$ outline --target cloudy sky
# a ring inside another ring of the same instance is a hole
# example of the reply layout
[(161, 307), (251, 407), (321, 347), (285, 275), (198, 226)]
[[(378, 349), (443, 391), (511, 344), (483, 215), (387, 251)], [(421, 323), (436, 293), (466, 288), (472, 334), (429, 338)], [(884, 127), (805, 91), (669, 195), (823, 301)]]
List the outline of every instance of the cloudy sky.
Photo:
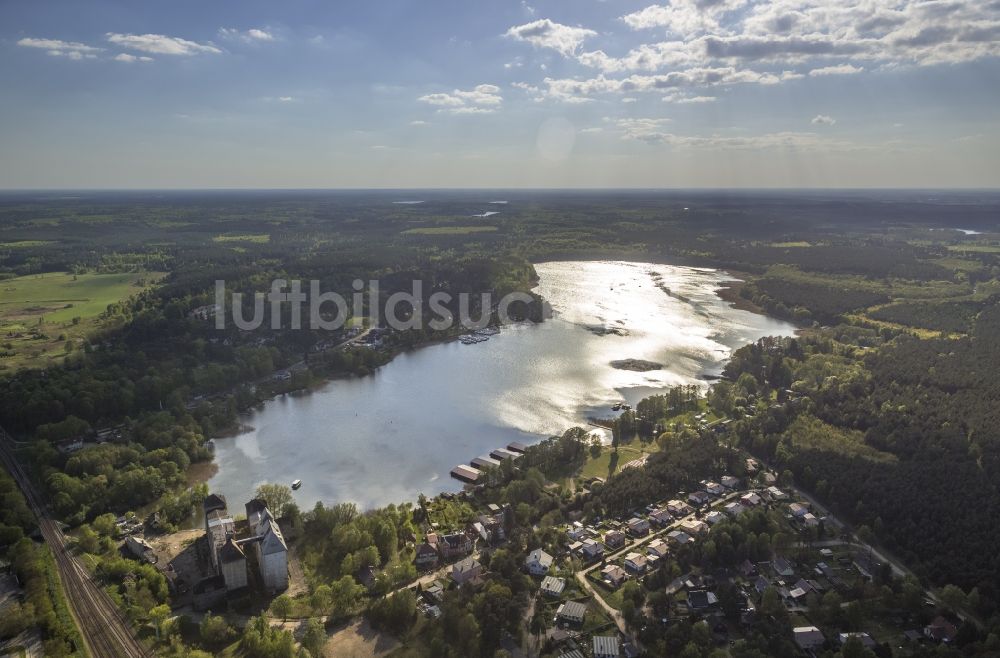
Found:
[(448, 0), (172, 0), (3, 0), (0, 4), (0, 188), (343, 187), (1000, 187), (1000, 0), (668, 0), (542, 0), (479, 2)]

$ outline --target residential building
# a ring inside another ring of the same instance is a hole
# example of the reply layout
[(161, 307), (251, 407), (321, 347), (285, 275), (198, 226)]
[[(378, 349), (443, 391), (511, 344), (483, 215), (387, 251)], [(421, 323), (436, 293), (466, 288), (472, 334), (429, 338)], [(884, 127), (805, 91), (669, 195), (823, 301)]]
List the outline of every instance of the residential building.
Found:
[(688, 519), (680, 522), (679, 527), (682, 530), (693, 536), (708, 532), (709, 528), (708, 524), (698, 519)]
[(744, 495), (740, 498), (740, 502), (747, 507), (755, 507), (759, 505), (763, 502), (761, 497), (755, 492), (751, 492)]
[(157, 558), (152, 548), (144, 539), (129, 535), (125, 538), (125, 547), (134, 557), (152, 564), (157, 563)]
[(719, 483), (712, 481), (703, 480), (701, 483), (702, 489), (710, 495), (715, 497), (723, 495), (725, 492), (725, 488)]
[(624, 533), (615, 530), (611, 530), (604, 534), (604, 544), (610, 551), (624, 546), (626, 541), (626, 537)]
[(688, 495), (688, 502), (696, 507), (701, 507), (709, 503), (711, 498), (705, 491), (695, 491)]
[(419, 569), (429, 569), (437, 566), (439, 557), (437, 550), (431, 544), (424, 542), (417, 546), (415, 550), (415, 555), (414, 564)]
[(686, 533), (679, 530), (675, 530), (667, 533), (667, 539), (675, 544), (682, 545), (689, 543), (694, 540)]
[(867, 632), (851, 632), (849, 633), (840, 633), (838, 636), (838, 643), (842, 646), (849, 640), (852, 638), (857, 638), (866, 649), (873, 650), (878, 646), (874, 639)]
[(588, 538), (582, 541), (581, 553), (584, 559), (588, 561), (593, 561), (601, 558), (604, 553), (604, 546), (590, 538)]
[(574, 624), (583, 624), (586, 613), (586, 605), (582, 603), (574, 601), (566, 601), (559, 606), (556, 615), (557, 619), (566, 622)]
[(693, 509), (686, 503), (680, 500), (675, 499), (667, 502), (666, 509), (675, 517), (680, 517), (685, 516), (693, 512)]
[(594, 636), (592, 640), (593, 648), (593, 654), (594, 658), (619, 658), (620, 649), (619, 644), (619, 640), (617, 636)]
[(649, 514), (649, 520), (654, 524), (661, 527), (670, 524), (674, 518), (669, 511), (665, 509), (656, 509)]
[(730, 490), (736, 490), (740, 485), (740, 479), (730, 475), (725, 475), (719, 480), (722, 486)]
[(659, 559), (665, 558), (669, 551), (668, 543), (662, 539), (658, 538), (651, 541), (647, 546), (647, 552), (650, 556), (654, 556)]
[(525, 566), (531, 575), (538, 576), (545, 576), (548, 572), (553, 563), (553, 557), (540, 548), (532, 550), (525, 560)]
[(707, 590), (689, 590), (687, 594), (687, 605), (690, 611), (694, 611), (705, 610), (717, 604), (718, 600), (717, 596), (712, 592)]
[(788, 499), (788, 495), (781, 490), (776, 487), (772, 485), (765, 490), (767, 494), (772, 501), (780, 501)]
[(825, 638), (818, 628), (814, 626), (802, 626), (793, 628), (793, 638), (796, 644), (804, 651), (814, 651), (822, 648), (825, 642)]
[(619, 566), (614, 564), (608, 564), (601, 571), (602, 579), (610, 585), (611, 587), (616, 589), (622, 585), (627, 578), (627, 573)]
[(787, 577), (794, 576), (794, 569), (787, 559), (781, 557), (777, 557), (771, 562), (772, 569), (778, 576)]
[(747, 510), (738, 502), (731, 502), (724, 505), (723, 509), (725, 513), (735, 518)]
[(565, 588), (566, 584), (564, 579), (551, 576), (547, 576), (541, 581), (540, 590), (544, 595), (557, 598), (561, 595)]
[(462, 585), (480, 576), (482, 569), (482, 565), (472, 557), (468, 557), (453, 564), (450, 574), (452, 581), (459, 585)]
[(456, 557), (467, 555), (472, 552), (474, 546), (472, 541), (465, 532), (459, 532), (440, 536), (438, 546), (442, 558), (446, 560)]
[(716, 510), (714, 510), (705, 515), (704, 520), (709, 524), (713, 526), (722, 521), (726, 518), (725, 514)]
[(639, 518), (630, 518), (627, 522), (628, 533), (634, 537), (641, 537), (647, 535), (650, 530), (650, 524), (647, 520)]
[(934, 641), (944, 643), (951, 643), (957, 635), (958, 631), (955, 625), (942, 616), (938, 616), (929, 624), (924, 628), (923, 632), (925, 637)]
[(794, 518), (801, 519), (805, 514), (809, 513), (809, 509), (807, 505), (800, 503), (792, 503), (787, 507)]
[(647, 566), (647, 560), (646, 556), (635, 552), (626, 554), (624, 561), (624, 565), (626, 569), (638, 575), (645, 573)]

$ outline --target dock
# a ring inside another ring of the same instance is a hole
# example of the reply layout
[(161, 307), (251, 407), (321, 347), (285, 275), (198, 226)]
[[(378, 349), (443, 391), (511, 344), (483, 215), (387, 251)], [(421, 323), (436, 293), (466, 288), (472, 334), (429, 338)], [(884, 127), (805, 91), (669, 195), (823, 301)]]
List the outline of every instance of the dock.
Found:
[(489, 467), (493, 468), (501, 466), (501, 461), (490, 456), (481, 456), (471, 460), (470, 464), (475, 467), (480, 469)]
[(527, 451), (527, 447), (524, 443), (514, 441), (507, 445), (506, 449), (512, 452), (517, 453), (523, 454)]
[(475, 483), (481, 474), (481, 472), (477, 469), (467, 465), (458, 465), (451, 470), (451, 477), (467, 483)]
[(490, 457), (499, 460), (503, 460), (510, 459), (515, 460), (521, 457), (522, 455), (504, 448), (499, 448), (494, 450), (490, 453)]

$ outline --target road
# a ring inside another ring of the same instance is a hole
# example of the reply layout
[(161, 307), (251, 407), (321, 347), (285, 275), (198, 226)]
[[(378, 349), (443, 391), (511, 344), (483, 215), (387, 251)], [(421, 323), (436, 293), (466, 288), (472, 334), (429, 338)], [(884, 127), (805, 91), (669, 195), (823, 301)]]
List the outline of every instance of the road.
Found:
[(9, 447), (7, 433), (0, 428), (0, 457), (20, 487), (29, 505), (38, 519), (40, 530), (44, 539), (53, 553), (64, 592), (87, 649), (93, 658), (128, 658), (152, 656), (135, 637), (127, 621), (108, 596), (91, 578), (88, 572), (68, 551), (64, 535), (55, 522), (47, 514), (39, 496)]

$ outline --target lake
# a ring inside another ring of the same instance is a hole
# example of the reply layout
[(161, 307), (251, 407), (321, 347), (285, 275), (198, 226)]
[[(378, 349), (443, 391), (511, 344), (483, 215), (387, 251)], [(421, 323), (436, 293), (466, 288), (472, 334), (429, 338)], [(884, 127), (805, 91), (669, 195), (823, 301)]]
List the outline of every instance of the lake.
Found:
[[(587, 417), (612, 415), (611, 404), (624, 400), (631, 404), (670, 385), (695, 383), (706, 386), (705, 378), (719, 373), (733, 350), (766, 335), (791, 335), (795, 328), (788, 323), (733, 308), (715, 294), (723, 282), (733, 278), (715, 270), (644, 263), (590, 261), (537, 263), (538, 293), (551, 304), (554, 318), (543, 323), (510, 325), (484, 343), (466, 345), (456, 341), (427, 346), (402, 354), (368, 377), (333, 380), (309, 394), (276, 398), (242, 419), (251, 429), (238, 436), (215, 440), (217, 473), (208, 481), (212, 491), (225, 494), (238, 509), (262, 482), (303, 482), (294, 499), (306, 510), (319, 500), (328, 503), (352, 501), (364, 509), (415, 499), (418, 495), (461, 490), (461, 484), (448, 475), (453, 467), (515, 440), (530, 443), (586, 422)], [(614, 368), (610, 362), (636, 358), (664, 365), (662, 369), (642, 372)]]

